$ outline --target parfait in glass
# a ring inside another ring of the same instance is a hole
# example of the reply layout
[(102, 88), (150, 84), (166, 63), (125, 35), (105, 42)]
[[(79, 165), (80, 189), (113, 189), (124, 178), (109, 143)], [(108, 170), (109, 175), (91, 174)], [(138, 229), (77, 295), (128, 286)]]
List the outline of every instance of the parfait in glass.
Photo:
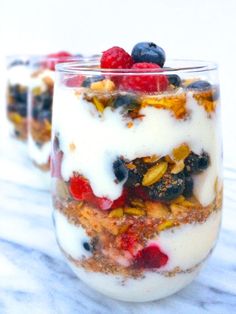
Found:
[(91, 287), (108, 296), (121, 300), (138, 302), (156, 300), (172, 294), (189, 284), (197, 275), (203, 264), (211, 253), (216, 243), (221, 221), (222, 195), (221, 148), (219, 90), (216, 65), (208, 62), (183, 60), (165, 61), (165, 52), (153, 43), (138, 43), (130, 55), (120, 47), (114, 47), (104, 52), (100, 60), (86, 63), (63, 63), (57, 65), (57, 75), (54, 93), (53, 116), (53, 144), (52, 163), (54, 218), (56, 235), (59, 246), (71, 267), (78, 277)]
[(30, 74), (29, 69), (29, 56), (21, 55), (15, 55), (7, 57), (7, 82), (6, 101), (7, 117), (10, 123), (10, 131), (11, 135), (17, 139), (25, 141), (27, 138), (27, 94)]
[(82, 57), (73, 57), (70, 53), (62, 51), (58, 53), (52, 54), (45, 56), (38, 56), (31, 59), (30, 66), (31, 70), (29, 94), (29, 128), (28, 145), (30, 157), (37, 167), (44, 171), (48, 171), (50, 167), (51, 134), (51, 126), (52, 108), (53, 92), (55, 76), (55, 65), (60, 62), (74, 60)]

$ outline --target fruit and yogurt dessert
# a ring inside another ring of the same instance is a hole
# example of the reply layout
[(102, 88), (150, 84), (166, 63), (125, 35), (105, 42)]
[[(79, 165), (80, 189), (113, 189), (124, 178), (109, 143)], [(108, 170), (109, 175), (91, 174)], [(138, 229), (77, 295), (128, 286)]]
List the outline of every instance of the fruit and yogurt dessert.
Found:
[(18, 139), (25, 141), (27, 137), (27, 94), (29, 78), (29, 56), (11, 56), (7, 58), (7, 90), (6, 94), (7, 112), (7, 117), (11, 125), (11, 135)]
[(43, 170), (47, 171), (49, 170), (50, 154), (51, 146), (50, 142), (51, 138), (51, 127), (52, 105), (53, 91), (55, 76), (55, 65), (56, 63), (65, 61), (72, 58), (71, 54), (62, 50), (61, 52), (55, 53), (45, 56), (33, 58), (32, 57), (31, 64), (32, 73), (30, 78), (29, 101), (29, 135), (28, 140), (29, 154), (36, 166)]
[(222, 200), (221, 149), (219, 119), (219, 90), (216, 78), (217, 70), (215, 65), (203, 62), (181, 61), (165, 62), (165, 51), (153, 43), (144, 42), (136, 44), (130, 56), (123, 48), (114, 47), (102, 53), (100, 64), (88, 64), (67, 63), (57, 65), (58, 75), (54, 90), (53, 121), (53, 144), (52, 163), (54, 218), (57, 241), (70, 266), (81, 280), (105, 295), (122, 300), (139, 302), (159, 299), (175, 293), (193, 280), (214, 248), (220, 227)]

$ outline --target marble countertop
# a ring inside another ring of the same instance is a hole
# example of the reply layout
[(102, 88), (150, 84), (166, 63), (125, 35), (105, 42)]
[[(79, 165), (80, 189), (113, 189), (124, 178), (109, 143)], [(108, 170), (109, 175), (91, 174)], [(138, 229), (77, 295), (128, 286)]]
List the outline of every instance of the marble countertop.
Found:
[(236, 169), (234, 159), (226, 162), (224, 175), (225, 179), (225, 193), (224, 212), (222, 229), (218, 243), (211, 257), (197, 279), (186, 288), (175, 295), (166, 299), (155, 302), (136, 304), (115, 301), (93, 291), (76, 278), (65, 262), (57, 247), (54, 236), (51, 217), (52, 210), (49, 190), (45, 189), (48, 177), (37, 171), (28, 159), (25, 145), (8, 138), (4, 137), (0, 145), (0, 314), (7, 314), (88, 314), (92, 313), (96, 314), (157, 313), (220, 313), (234, 313), (236, 308)]

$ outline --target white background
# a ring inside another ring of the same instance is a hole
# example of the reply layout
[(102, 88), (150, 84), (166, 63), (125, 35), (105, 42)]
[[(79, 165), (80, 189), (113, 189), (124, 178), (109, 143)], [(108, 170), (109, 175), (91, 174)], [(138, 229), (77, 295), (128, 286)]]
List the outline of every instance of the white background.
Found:
[[(141, 41), (154, 41), (165, 49), (168, 58), (190, 58), (212, 60), (219, 64), (222, 102), (224, 137), (231, 140), (225, 140), (225, 153), (227, 159), (233, 156), (234, 144), (236, 140), (236, 35), (236, 0), (89, 0), (0, 0), (0, 78), (2, 82), (4, 78), (3, 69), (5, 55), (15, 53), (48, 53), (63, 50), (87, 54), (100, 52), (114, 45), (118, 45), (130, 51), (135, 43)], [(4, 89), (0, 91), (3, 95)]]

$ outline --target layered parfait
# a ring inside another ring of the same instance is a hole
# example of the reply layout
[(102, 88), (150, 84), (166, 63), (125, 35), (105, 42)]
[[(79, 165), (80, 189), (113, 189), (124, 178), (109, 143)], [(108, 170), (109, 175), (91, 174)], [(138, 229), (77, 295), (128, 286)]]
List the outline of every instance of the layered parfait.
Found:
[(52, 161), (54, 220), (58, 244), (73, 270), (81, 279), (95, 289), (111, 297), (128, 301), (148, 301), (162, 298), (179, 290), (193, 280), (203, 263), (210, 254), (216, 242), (221, 220), (222, 194), (221, 161), (221, 147), (219, 130), (219, 90), (215, 78), (216, 66), (193, 62), (175, 62), (175, 66), (165, 62), (165, 51), (155, 44), (146, 42), (135, 45), (130, 56), (123, 48), (113, 47), (103, 53), (99, 65), (58, 64), (58, 81), (55, 88), (53, 114), (53, 148)]
[(36, 166), (45, 171), (49, 171), (51, 143), (50, 145), (51, 137), (51, 127), (52, 107), (53, 91), (55, 76), (55, 63), (66, 61), (68, 58), (72, 58), (71, 54), (62, 50), (61, 52), (55, 53), (40, 57), (32, 58), (31, 63), (32, 74), (30, 79), (29, 102), (29, 133), (28, 144), (30, 156)]
[(25, 141), (27, 138), (27, 94), (29, 79), (29, 57), (25, 56), (12, 56), (7, 58), (7, 90), (6, 94), (7, 112), (7, 117), (10, 123), (10, 132), (12, 136), (18, 139)]

